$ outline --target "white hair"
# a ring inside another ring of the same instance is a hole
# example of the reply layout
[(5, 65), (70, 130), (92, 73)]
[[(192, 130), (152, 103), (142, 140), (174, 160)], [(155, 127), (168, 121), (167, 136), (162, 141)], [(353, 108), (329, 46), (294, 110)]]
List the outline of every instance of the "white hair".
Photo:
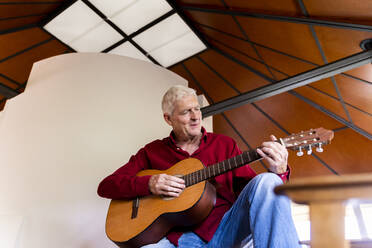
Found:
[(164, 95), (162, 101), (162, 108), (163, 114), (173, 115), (171, 114), (173, 113), (175, 106), (175, 102), (180, 99), (181, 99), (186, 96), (197, 96), (195, 90), (191, 88), (181, 85), (175, 85), (168, 89), (166, 93)]

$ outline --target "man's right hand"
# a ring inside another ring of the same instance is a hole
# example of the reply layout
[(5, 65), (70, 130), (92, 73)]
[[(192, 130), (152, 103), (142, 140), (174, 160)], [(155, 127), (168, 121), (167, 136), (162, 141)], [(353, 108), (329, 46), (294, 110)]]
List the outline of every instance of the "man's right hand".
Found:
[(178, 197), (184, 189), (185, 187), (185, 183), (183, 179), (177, 177), (164, 174), (159, 174), (157, 175), (152, 175), (149, 181), (149, 188), (152, 193), (156, 195), (161, 195), (174, 197)]

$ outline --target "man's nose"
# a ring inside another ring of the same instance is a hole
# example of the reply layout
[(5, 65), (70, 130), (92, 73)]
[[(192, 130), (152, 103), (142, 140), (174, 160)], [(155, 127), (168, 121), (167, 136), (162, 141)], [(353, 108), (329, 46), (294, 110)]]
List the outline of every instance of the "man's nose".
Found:
[(191, 118), (194, 119), (198, 119), (198, 116), (197, 111), (192, 110), (191, 113)]

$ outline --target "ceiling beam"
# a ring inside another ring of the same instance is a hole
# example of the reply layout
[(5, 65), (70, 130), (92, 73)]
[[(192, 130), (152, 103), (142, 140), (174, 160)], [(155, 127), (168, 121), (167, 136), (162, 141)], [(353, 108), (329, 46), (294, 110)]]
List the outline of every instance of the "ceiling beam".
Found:
[(196, 11), (208, 13), (213, 13), (234, 16), (239, 16), (256, 18), (274, 20), (288, 22), (304, 24), (309, 24), (319, 26), (326, 26), (334, 28), (349, 29), (355, 30), (362, 31), (372, 32), (372, 26), (360, 24), (352, 23), (337, 21), (332, 21), (317, 19), (306, 17), (296, 17), (276, 15), (257, 13), (247, 12), (246, 10), (236, 9), (228, 9), (208, 7), (203, 6), (203, 7), (192, 5), (181, 5), (180, 7), (184, 10), (192, 11)]
[(371, 63), (372, 59), (372, 50), (368, 50), (324, 65), (308, 71), (304, 72), (269, 85), (261, 87), (256, 89), (222, 101), (208, 106), (201, 109), (204, 117), (212, 116), (237, 107), (273, 96), (311, 83), (322, 79), (327, 78), (363, 65)]

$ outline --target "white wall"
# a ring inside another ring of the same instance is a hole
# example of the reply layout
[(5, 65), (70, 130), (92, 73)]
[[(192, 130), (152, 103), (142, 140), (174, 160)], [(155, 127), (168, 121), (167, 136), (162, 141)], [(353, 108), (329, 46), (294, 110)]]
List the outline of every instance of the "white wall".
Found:
[(109, 201), (98, 197), (96, 193), (97, 186), (101, 179), (119, 167), (140, 147), (151, 140), (167, 136), (171, 129), (163, 122), (160, 106), (160, 100), (167, 88), (174, 84), (187, 84), (185, 80), (165, 69), (146, 62), (116, 55), (83, 53), (62, 55), (38, 62), (33, 66), (26, 92), (8, 101), (1, 116), (0, 139), (0, 248), (28, 248), (61, 247), (98, 248), (117, 247), (105, 237), (104, 229), (106, 213)]

